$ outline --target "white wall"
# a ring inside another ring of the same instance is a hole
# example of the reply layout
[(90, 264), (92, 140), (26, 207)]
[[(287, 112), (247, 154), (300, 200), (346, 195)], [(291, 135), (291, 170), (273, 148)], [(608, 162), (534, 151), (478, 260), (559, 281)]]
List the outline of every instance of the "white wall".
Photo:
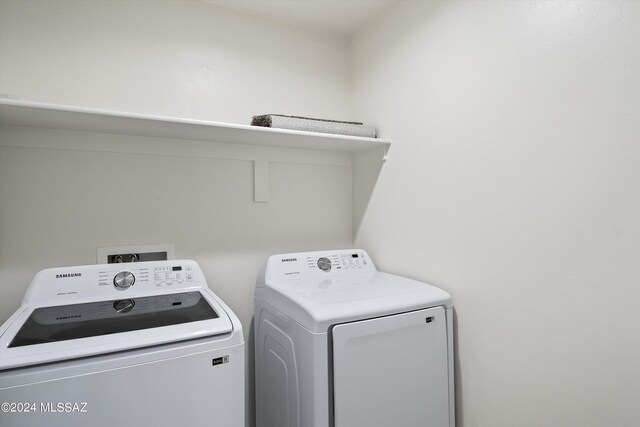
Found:
[(394, 143), (356, 237), (356, 245), (368, 249), (380, 268), (430, 282), (451, 292), (457, 312), (458, 426), (640, 426), (640, 316), (640, 71), (640, 2), (414, 1), (401, 3), (354, 37), (355, 115), (378, 126)]
[(247, 124), (254, 114), (277, 113), (349, 118), (348, 66), (344, 39), (303, 31), (194, 0), (145, 1), (77, 0), (0, 0), (0, 93), (31, 100), (87, 107)]

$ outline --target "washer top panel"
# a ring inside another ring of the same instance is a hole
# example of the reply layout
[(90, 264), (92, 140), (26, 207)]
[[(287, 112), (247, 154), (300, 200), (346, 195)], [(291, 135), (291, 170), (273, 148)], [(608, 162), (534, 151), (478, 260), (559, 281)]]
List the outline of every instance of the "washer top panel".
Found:
[[(366, 252), (360, 249), (312, 252), (276, 255), (269, 258), (264, 274), (264, 280), (260, 279), (255, 292), (255, 296), (313, 332), (325, 332), (333, 325), (361, 319), (371, 318), (436, 306), (451, 307), (451, 298), (447, 292), (425, 283), (402, 277), (377, 271)], [(331, 263), (331, 270), (327, 269), (327, 265), (317, 265), (327, 258)]]
[(149, 262), (78, 266), (43, 270), (36, 275), (26, 293), (21, 306), (0, 328), (0, 370), (45, 363), (207, 337), (223, 339), (234, 330), (233, 322), (223, 307), (224, 303), (210, 290), (198, 264), (190, 260), (170, 260)]

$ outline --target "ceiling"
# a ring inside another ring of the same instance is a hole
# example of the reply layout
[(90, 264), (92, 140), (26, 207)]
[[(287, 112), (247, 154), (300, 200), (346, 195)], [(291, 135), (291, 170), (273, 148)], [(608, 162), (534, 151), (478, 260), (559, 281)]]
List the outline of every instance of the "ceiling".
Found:
[(398, 0), (203, 0), (206, 2), (237, 11), (291, 25), (323, 31), (344, 36), (350, 35), (383, 10)]

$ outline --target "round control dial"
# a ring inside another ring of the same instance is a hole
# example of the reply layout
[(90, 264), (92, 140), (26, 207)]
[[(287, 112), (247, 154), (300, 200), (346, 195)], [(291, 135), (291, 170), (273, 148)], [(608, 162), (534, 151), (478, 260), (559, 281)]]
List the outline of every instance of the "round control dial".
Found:
[(318, 259), (317, 264), (318, 268), (323, 271), (328, 273), (331, 269), (331, 262), (328, 258), (324, 257), (322, 257)]
[(132, 272), (125, 271), (120, 272), (114, 277), (113, 282), (115, 287), (121, 289), (127, 289), (135, 283), (135, 277)]

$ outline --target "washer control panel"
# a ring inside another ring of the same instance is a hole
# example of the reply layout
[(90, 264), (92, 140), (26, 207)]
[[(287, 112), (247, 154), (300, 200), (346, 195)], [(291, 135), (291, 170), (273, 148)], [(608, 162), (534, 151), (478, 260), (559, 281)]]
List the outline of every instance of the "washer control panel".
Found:
[(143, 293), (175, 292), (181, 289), (189, 289), (201, 287), (207, 287), (205, 278), (200, 268), (196, 262), (191, 260), (168, 260), (157, 261), (78, 266), (42, 270), (34, 279), (25, 297), (29, 302), (43, 301), (49, 303), (54, 300), (64, 299), (68, 301), (90, 299), (97, 301), (105, 299), (127, 299), (134, 293), (138, 297)]
[(328, 275), (332, 276), (345, 274), (370, 272), (376, 270), (368, 255), (365, 251), (357, 249), (352, 249), (348, 250), (324, 251), (276, 255), (269, 258), (265, 275), (265, 279), (301, 278), (324, 277)]
[(158, 288), (177, 287), (192, 284), (194, 280), (194, 275), (193, 266), (188, 263), (184, 264), (176, 263), (165, 263), (161, 264), (153, 263), (147, 266), (140, 263), (127, 264), (129, 270), (119, 270), (126, 264), (108, 264), (109, 268), (99, 272), (99, 286), (112, 286), (121, 291), (136, 287), (138, 284), (148, 287)]
[(153, 269), (153, 280), (156, 287), (179, 285), (183, 283), (193, 282), (193, 274), (192, 267), (189, 265), (184, 266), (168, 265), (166, 266), (158, 266)]

